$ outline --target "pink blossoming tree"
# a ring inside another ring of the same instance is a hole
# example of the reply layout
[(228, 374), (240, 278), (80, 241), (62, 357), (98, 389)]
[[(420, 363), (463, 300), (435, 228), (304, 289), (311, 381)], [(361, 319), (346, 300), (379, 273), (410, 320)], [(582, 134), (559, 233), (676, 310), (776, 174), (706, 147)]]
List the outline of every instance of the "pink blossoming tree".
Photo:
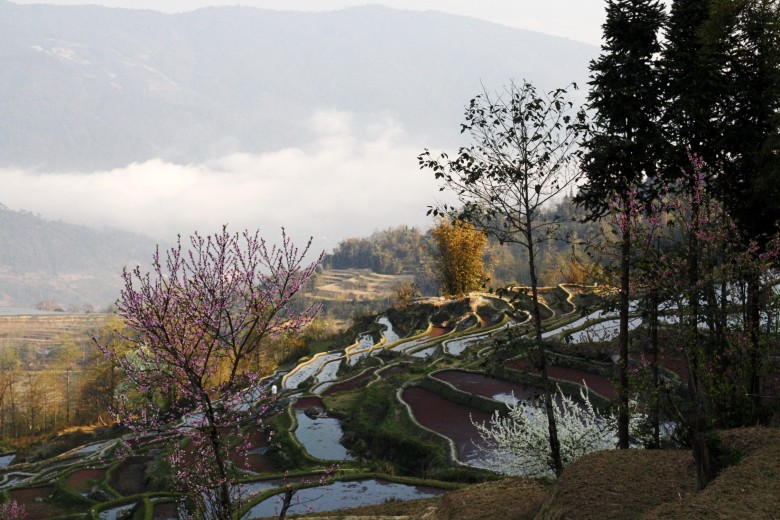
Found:
[[(251, 447), (249, 437), (238, 428), (240, 421), (247, 418), (251, 403), (259, 403), (262, 393), (257, 385), (260, 374), (254, 371), (248, 359), (269, 336), (299, 330), (312, 320), (319, 308), (302, 308), (293, 300), (322, 257), (307, 265), (305, 261), (311, 241), (302, 250), (295, 246), (283, 230), (280, 245), (270, 245), (256, 233), (230, 234), (225, 227), (221, 232), (205, 237), (197, 233), (190, 237), (189, 247), (183, 247), (181, 239), (163, 255), (157, 250), (153, 257), (151, 273), (142, 273), (139, 267), (123, 272), (125, 285), (118, 303), (118, 313), (125, 321), (130, 331), (121, 335), (130, 349), (123, 351), (109, 345), (99, 347), (123, 372), (140, 395), (160, 395), (168, 397), (163, 405), (150, 398), (132, 401), (124, 397), (114, 412), (117, 420), (137, 432), (180, 436), (184, 442), (176, 443), (168, 459), (173, 471), (173, 484), (186, 496), (190, 514), (225, 520), (233, 518), (240, 500), (231, 494), (231, 482), (234, 472), (233, 460), (242, 460)], [(253, 416), (262, 415), (262, 409)]]
[(28, 515), (24, 506), (19, 504), (14, 500), (13, 501), (4, 503), (0, 506), (0, 520), (23, 520), (28, 518)]

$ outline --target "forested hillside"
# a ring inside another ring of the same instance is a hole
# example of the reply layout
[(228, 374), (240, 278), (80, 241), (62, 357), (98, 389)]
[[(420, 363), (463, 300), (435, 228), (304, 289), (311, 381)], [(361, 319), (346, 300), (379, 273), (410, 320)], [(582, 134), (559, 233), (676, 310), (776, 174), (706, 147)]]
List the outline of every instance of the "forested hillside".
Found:
[(0, 0), (0, 57), (5, 73), (0, 85), (0, 166), (43, 167), (58, 170), (108, 168), (155, 158), (188, 163), (239, 152), (256, 153), (302, 144), (312, 132), (306, 123), (318, 109), (347, 111), (370, 123), (389, 115), (415, 136), (453, 137), (463, 103), (483, 84), (499, 86), (511, 76), (533, 77), (547, 89), (585, 79), (587, 64), (597, 51), (592, 45), (443, 13), (406, 11), (376, 6), (365, 6), (324, 13), (283, 12), (242, 7), (209, 8), (173, 15), (146, 10), (110, 9), (97, 6), (20, 5)]
[(33, 306), (44, 300), (56, 301), (63, 307), (88, 305), (102, 307), (115, 302), (120, 288), (122, 267), (146, 263), (155, 247), (155, 240), (140, 235), (109, 229), (100, 230), (59, 222), (48, 221), (28, 212), (13, 211), (0, 204), (0, 305)]
[[(325, 269), (370, 269), (376, 273), (392, 275), (401, 274), (414, 276), (418, 290), (423, 294), (434, 295), (439, 289), (435, 276), (434, 258), (437, 254), (430, 230), (422, 230), (405, 226), (376, 231), (368, 237), (343, 239), (324, 260)], [(539, 252), (539, 270), (543, 283), (553, 285), (565, 281), (580, 283), (584, 281), (583, 276), (593, 276), (601, 272), (597, 267), (607, 265), (612, 259), (602, 257), (588, 246), (599, 238), (600, 227), (598, 223), (584, 221), (584, 211), (573, 204), (571, 196), (567, 196), (547, 211), (549, 215), (560, 221), (556, 238), (544, 243)], [(490, 237), (484, 252), (484, 259), (492, 287), (529, 283), (527, 254), (521, 246), (511, 243), (500, 244), (494, 237)]]

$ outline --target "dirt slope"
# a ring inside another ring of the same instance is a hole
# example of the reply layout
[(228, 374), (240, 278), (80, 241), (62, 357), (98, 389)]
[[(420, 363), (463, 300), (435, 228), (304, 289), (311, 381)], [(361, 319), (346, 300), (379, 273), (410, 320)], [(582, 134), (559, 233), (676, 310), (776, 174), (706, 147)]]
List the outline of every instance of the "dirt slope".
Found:
[(724, 432), (720, 438), (725, 446), (737, 449), (744, 457), (739, 463), (726, 469), (703, 491), (685, 496), (679, 500), (670, 502), (657, 508), (643, 518), (657, 520), (673, 518), (772, 519), (780, 518), (780, 428), (746, 428)]
[(654, 450), (631, 450), (625, 451), (611, 450), (588, 455), (568, 467), (555, 486), (537, 518), (546, 520), (559, 519), (605, 520), (612, 519), (633, 519), (665, 502), (671, 501), (696, 490), (696, 477), (690, 452), (679, 450), (658, 451)]

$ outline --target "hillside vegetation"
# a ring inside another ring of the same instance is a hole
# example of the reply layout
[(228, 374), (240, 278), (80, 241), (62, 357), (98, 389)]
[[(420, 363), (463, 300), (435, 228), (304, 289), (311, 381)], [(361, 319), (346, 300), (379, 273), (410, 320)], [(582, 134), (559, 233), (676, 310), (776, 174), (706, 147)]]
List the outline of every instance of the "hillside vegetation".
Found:
[(96, 230), (88, 227), (47, 220), (26, 211), (13, 211), (0, 204), (0, 302), (2, 306), (32, 307), (43, 301), (54, 301), (64, 308), (73, 307), (78, 310), (84, 307), (102, 309), (116, 301), (122, 284), (121, 275), (123, 267), (144, 264), (155, 246), (155, 241), (148, 237), (112, 229)]

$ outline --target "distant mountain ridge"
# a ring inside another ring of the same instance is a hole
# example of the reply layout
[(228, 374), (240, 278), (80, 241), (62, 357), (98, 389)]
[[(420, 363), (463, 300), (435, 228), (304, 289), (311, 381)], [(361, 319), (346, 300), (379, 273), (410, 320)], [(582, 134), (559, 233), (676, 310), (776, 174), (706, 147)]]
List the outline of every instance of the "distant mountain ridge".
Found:
[(121, 272), (124, 266), (146, 265), (151, 258), (156, 243), (151, 238), (115, 230), (95, 230), (87, 227), (45, 220), (28, 212), (11, 211), (0, 203), (0, 306), (34, 306), (43, 301), (55, 301), (64, 307), (90, 305), (96, 308), (103, 308), (117, 300), (122, 286)]
[(151, 11), (85, 6), (20, 5), (0, 0), (0, 67), (0, 166), (64, 170), (85, 170), (116, 167), (153, 158), (189, 163), (234, 152), (261, 152), (299, 144), (310, 130), (305, 123), (315, 110), (347, 110), (366, 120), (390, 114), (412, 135), (428, 146), (438, 147), (456, 142), (464, 104), (480, 90), (480, 82), (495, 90), (512, 79), (529, 79), (542, 89), (561, 87), (574, 80), (584, 86), (589, 60), (597, 55), (596, 46), (445, 13), (396, 10), (376, 5), (327, 12), (282, 12), (241, 7), (214, 7), (173, 15)]

